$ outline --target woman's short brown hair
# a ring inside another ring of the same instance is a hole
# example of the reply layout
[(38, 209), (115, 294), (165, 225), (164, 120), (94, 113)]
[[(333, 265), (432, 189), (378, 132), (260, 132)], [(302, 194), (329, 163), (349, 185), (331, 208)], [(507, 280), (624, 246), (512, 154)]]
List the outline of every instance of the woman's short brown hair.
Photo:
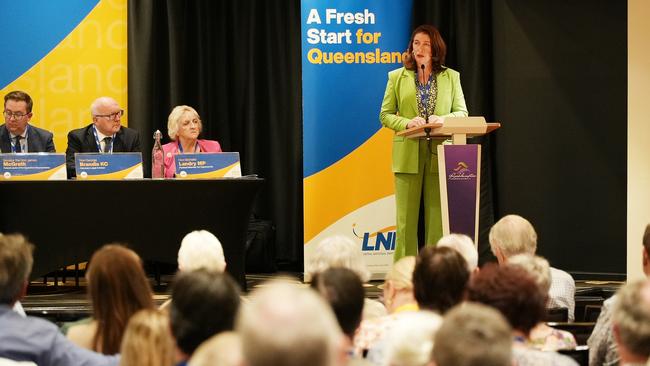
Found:
[(437, 28), (431, 25), (424, 24), (417, 27), (413, 32), (410, 39), (407, 50), (402, 56), (404, 67), (409, 70), (415, 70), (417, 66), (413, 54), (413, 43), (415, 35), (423, 32), (429, 36), (431, 41), (432, 61), (432, 70), (436, 74), (443, 70), (446, 56), (446, 45), (440, 33)]

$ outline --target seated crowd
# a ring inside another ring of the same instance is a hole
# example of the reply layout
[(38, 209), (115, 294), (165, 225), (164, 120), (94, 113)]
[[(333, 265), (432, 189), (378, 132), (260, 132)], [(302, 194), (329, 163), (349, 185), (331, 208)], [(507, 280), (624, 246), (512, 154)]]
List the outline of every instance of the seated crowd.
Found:
[[(0, 365), (186, 365), (279, 366), (392, 365), (396, 366), (513, 365), (576, 365), (575, 360), (557, 352), (576, 348), (576, 341), (570, 333), (551, 328), (543, 321), (548, 309), (564, 305), (573, 307), (573, 280), (566, 272), (550, 267), (548, 261), (535, 255), (537, 236), (531, 224), (520, 216), (508, 215), (495, 224), (490, 233), (490, 245), (499, 262), (477, 267), (477, 250), (470, 238), (454, 234), (442, 238), (437, 245), (424, 247), (416, 257), (404, 257), (395, 263), (384, 280), (382, 301), (367, 301), (364, 286), (370, 275), (352, 241), (343, 237), (331, 237), (319, 245), (305, 271), (311, 281), (309, 289), (277, 279), (243, 297), (237, 284), (225, 271), (226, 263), (220, 241), (208, 231), (194, 231), (184, 238), (178, 253), (179, 271), (172, 284), (170, 300), (157, 309), (154, 304), (152, 291), (138, 254), (120, 244), (109, 244), (94, 252), (86, 273), (92, 317), (60, 329), (46, 320), (21, 314), (15, 304), (25, 296), (33, 261), (34, 246), (19, 234), (0, 235)], [(588, 364), (650, 365), (650, 279), (625, 284), (602, 312), (589, 344), (593, 353)], [(650, 224), (643, 238), (643, 263), (646, 274), (650, 274)]]

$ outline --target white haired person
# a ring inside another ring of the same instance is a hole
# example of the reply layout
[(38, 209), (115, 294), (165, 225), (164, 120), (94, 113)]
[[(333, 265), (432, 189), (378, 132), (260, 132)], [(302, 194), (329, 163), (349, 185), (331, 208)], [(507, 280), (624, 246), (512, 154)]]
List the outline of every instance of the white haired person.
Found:
[[(566, 349), (574, 349), (577, 345), (575, 338), (570, 332), (550, 327), (543, 322), (539, 322), (530, 332), (529, 337), (529, 345), (534, 348), (544, 351), (554, 351)], [(524, 254), (519, 254), (508, 259), (508, 265), (516, 266), (525, 270), (533, 280), (534, 279), (538, 286), (545, 294), (549, 291), (551, 279), (550, 266), (547, 260), (541, 257)]]
[(213, 152), (222, 152), (219, 142), (212, 140), (206, 140), (198, 138), (202, 130), (202, 123), (198, 113), (194, 108), (185, 105), (175, 106), (168, 118), (168, 135), (172, 142), (163, 145), (165, 173), (165, 178), (172, 178), (175, 174), (175, 155), (186, 153)]
[[(178, 263), (178, 270), (181, 272), (187, 272), (202, 269), (217, 272), (224, 272), (226, 267), (226, 262), (222, 246), (218, 238), (208, 231), (204, 230), (197, 230), (189, 233), (182, 239), (177, 259)], [(171, 299), (164, 302), (159, 308), (165, 311), (171, 303)]]
[[(531, 223), (523, 217), (516, 215), (506, 215), (490, 228), (489, 239), (491, 250), (500, 264), (506, 263), (510, 257), (519, 254), (524, 254), (535, 255), (537, 247), (537, 234)], [(547, 304), (547, 308), (568, 308), (568, 319), (571, 323), (574, 319), (575, 297), (575, 282), (570, 274), (562, 270), (550, 266), (551, 274), (551, 285), (548, 292), (549, 300)]]
[(466, 261), (470, 274), (478, 271), (478, 252), (473, 240), (469, 236), (462, 234), (456, 234), (452, 233), (444, 236), (437, 242), (437, 247), (449, 247), (460, 253)]
[[(306, 269), (308, 281), (316, 274), (324, 271), (329, 268), (336, 267), (348, 268), (356, 273), (364, 284), (370, 280), (370, 274), (363, 259), (360, 246), (348, 237), (340, 235), (334, 235), (326, 238), (319, 242), (309, 260)], [(362, 318), (363, 320), (382, 317), (387, 314), (386, 308), (378, 301), (366, 298), (365, 300)]]

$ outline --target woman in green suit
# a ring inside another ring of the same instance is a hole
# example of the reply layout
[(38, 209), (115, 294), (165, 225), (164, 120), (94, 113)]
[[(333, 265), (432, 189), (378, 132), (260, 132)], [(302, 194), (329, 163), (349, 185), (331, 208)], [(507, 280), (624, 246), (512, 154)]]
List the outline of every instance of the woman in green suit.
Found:
[[(407, 50), (403, 55), (403, 67), (389, 72), (388, 80), (380, 114), (381, 124), (397, 132), (429, 123), (444, 122), (444, 118), (450, 116), (463, 117), (468, 115), (458, 72), (444, 66), (446, 46), (438, 30), (431, 25), (421, 25), (413, 31)], [(442, 235), (442, 227), (440, 207), (440, 191), (438, 177), (437, 147), (443, 140), (426, 141), (393, 136), (392, 169), (395, 176), (395, 185), (397, 216), (397, 234), (394, 261), (404, 256), (417, 255), (418, 249), (417, 235), (420, 200), (424, 198), (425, 244), (433, 246)]]

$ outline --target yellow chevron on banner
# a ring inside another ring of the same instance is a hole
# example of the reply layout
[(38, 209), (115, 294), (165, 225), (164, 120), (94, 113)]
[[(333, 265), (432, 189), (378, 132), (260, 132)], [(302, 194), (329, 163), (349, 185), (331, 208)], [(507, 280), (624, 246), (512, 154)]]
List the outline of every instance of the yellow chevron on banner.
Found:
[[(110, 96), (117, 100), (123, 108), (127, 110), (127, 0), (102, 0), (87, 16), (62, 42), (24, 74), (1, 90), (2, 95), (14, 90), (23, 90), (31, 96), (34, 102), (32, 123), (53, 132), (57, 152), (64, 152), (67, 144), (67, 133), (71, 130), (91, 123), (90, 105), (98, 96)], [(122, 118), (122, 123), (127, 126), (127, 118)]]
[(391, 143), (394, 132), (385, 128), (380, 128), (373, 136), (347, 156), (325, 169), (311, 176), (304, 179), (304, 217), (309, 219), (304, 222), (304, 242), (306, 243), (334, 222), (347, 214), (369, 203), (394, 194), (394, 182), (391, 170)]

